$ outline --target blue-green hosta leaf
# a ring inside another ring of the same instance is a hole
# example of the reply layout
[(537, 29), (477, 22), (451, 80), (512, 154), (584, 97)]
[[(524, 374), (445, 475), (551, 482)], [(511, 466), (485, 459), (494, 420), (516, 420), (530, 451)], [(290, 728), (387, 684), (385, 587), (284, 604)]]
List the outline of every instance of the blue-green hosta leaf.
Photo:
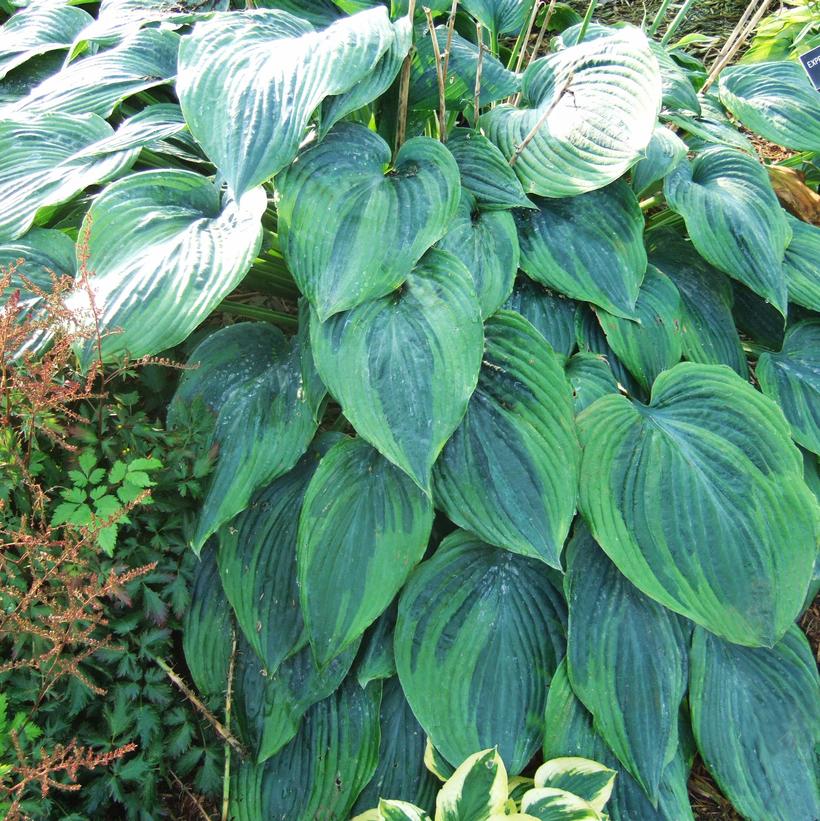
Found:
[(38, 117), (5, 117), (0, 120), (0, 197), (4, 203), (0, 217), (0, 242), (15, 239), (26, 233), (38, 217), (38, 212), (71, 199), (86, 188), (110, 178), (130, 165), (136, 157), (135, 152), (118, 152), (101, 156), (81, 156), (85, 149), (113, 135), (113, 129), (97, 115), (73, 116), (62, 114), (51, 114)]
[(603, 187), (620, 177), (638, 160), (651, 139), (661, 102), (661, 79), (658, 65), (645, 37), (638, 29), (627, 27), (599, 38), (570, 47), (531, 63), (524, 74), (522, 86), (523, 102), (521, 109), (501, 104), (481, 117), (481, 125), (487, 135), (514, 164), (514, 169), (527, 192), (549, 197), (568, 197)]
[(2, 110), (3, 116), (17, 111), (26, 116), (55, 112), (70, 114), (95, 114), (107, 118), (120, 102), (127, 97), (173, 80), (177, 70), (177, 55), (180, 39), (176, 33), (167, 30), (145, 29), (127, 38), (117, 47), (73, 62), (32, 89), (29, 94)]
[(649, 40), (650, 47), (658, 62), (662, 80), (662, 106), (667, 109), (688, 111), (699, 115), (702, 109), (695, 89), (685, 71), (671, 57), (665, 46), (653, 40)]
[(730, 281), (699, 256), (689, 242), (670, 230), (651, 233), (650, 262), (672, 280), (679, 293), (684, 327), (681, 342), (685, 359), (704, 364), (726, 364), (744, 378), (749, 370), (732, 315), (733, 295)]
[(218, 445), (219, 455), (192, 544), (196, 550), (223, 524), (246, 508), (254, 491), (290, 470), (307, 449), (317, 426), (306, 398), (301, 376), (298, 345), (286, 339), (278, 329), (264, 323), (242, 323), (221, 329), (207, 337), (191, 354), (189, 363), (199, 363), (198, 369), (186, 371), (169, 410), (169, 426), (179, 422), (181, 406), (193, 410), (200, 401), (215, 418), (211, 445)]
[(573, 399), (576, 415), (584, 410), (596, 400), (601, 397), (611, 393), (618, 393), (618, 384), (612, 371), (604, 356), (589, 352), (579, 352), (574, 355), (566, 362), (565, 372), (573, 391)]
[(487, 318), (499, 308), (511, 293), (518, 268), (520, 253), (515, 221), (510, 213), (503, 211), (484, 211), (469, 192), (462, 190), (459, 207), (438, 247), (453, 254), (460, 259), (471, 273), (481, 308), (482, 317)]
[(124, 151), (147, 146), (179, 134), (187, 127), (178, 104), (161, 103), (148, 106), (122, 122), (112, 136), (100, 140), (79, 153), (79, 157), (102, 155), (117, 151)]
[(820, 120), (817, 116), (817, 94), (808, 75), (796, 61), (780, 61), (731, 66), (721, 72), (719, 84), (721, 102), (743, 125), (771, 142), (799, 151), (820, 152)]
[(307, 401), (313, 413), (314, 420), (317, 424), (321, 421), (326, 406), (327, 390), (317, 371), (310, 341), (310, 305), (304, 297), (300, 297), (298, 301), (298, 317), (297, 344), (299, 349), (301, 372), (305, 395)]
[(298, 579), (302, 611), (310, 640), (319, 664), (324, 664), (361, 636), (364, 631), (386, 608), (424, 554), (432, 526), (433, 512), (430, 500), (409, 477), (363, 440), (358, 438), (343, 440), (334, 445), (322, 460), (307, 489), (299, 522), (297, 551)]
[[(103, 332), (102, 349), (105, 360), (128, 353), (132, 358), (155, 354), (183, 341), (214, 308), (241, 281), (258, 252), (262, 237), (261, 217), (267, 202), (262, 188), (249, 192), (238, 201), (227, 194), (221, 204), (219, 189), (208, 179), (190, 171), (160, 170), (133, 174), (112, 184), (95, 199), (83, 223), (80, 235), (87, 235), (89, 283), (93, 291), (96, 314)], [(86, 363), (96, 355), (96, 347), (87, 342), (83, 357)], [(78, 306), (88, 303), (88, 295), (80, 288), (74, 298)]]
[(649, 389), (658, 375), (678, 362), (682, 353), (682, 315), (680, 295), (670, 278), (650, 264), (642, 282), (635, 307), (636, 321), (615, 316), (601, 310), (597, 311), (598, 318), (611, 348), (645, 390)]
[(78, 33), (94, 20), (88, 13), (74, 6), (64, 5), (50, 6), (43, 4), (21, 10), (8, 19), (0, 29), (0, 79), (6, 76), (8, 72), (21, 65), (33, 57), (52, 51), (68, 49)]
[(674, 169), (687, 153), (687, 146), (671, 129), (659, 125), (654, 131), (651, 139), (646, 149), (646, 156), (638, 161), (633, 168), (632, 184), (636, 194), (640, 196)]
[(544, 288), (526, 277), (519, 277), (511, 294), (503, 307), (508, 310), (516, 311), (526, 318), (544, 337), (556, 353), (563, 358), (569, 357), (576, 347), (575, 330), (575, 321), (576, 303), (572, 300)]
[(457, 768), (440, 790), (436, 800), (436, 821), (461, 821), (468, 818), (475, 821), (486, 821), (497, 815), (503, 815), (508, 789), (507, 774), (503, 760), (496, 749), (487, 749), (469, 756)]
[(260, 765), (242, 761), (236, 770), (231, 790), (231, 817), (238, 821), (313, 821), (319, 818), (346, 819), (358, 795), (371, 778), (377, 765), (379, 746), (379, 707), (381, 699), (381, 684), (376, 682), (363, 689), (352, 679), (348, 679), (334, 694), (314, 705), (308, 712), (295, 738), (275, 756)]
[(662, 116), (663, 121), (672, 124), (684, 132), (683, 138), (690, 150), (700, 150), (716, 145), (728, 146), (743, 151), (752, 156), (756, 156), (755, 148), (747, 137), (741, 133), (737, 129), (725, 116), (722, 111), (717, 111), (706, 108), (705, 99), (702, 104), (703, 115), (699, 116), (682, 112), (669, 112)]
[(308, 148), (277, 181), (279, 232), (283, 253), (301, 291), (305, 294), (323, 322), (330, 316), (387, 294), (399, 287), (424, 253), (443, 236), (458, 206), (460, 185), (457, 164), (443, 145), (427, 137), (411, 139), (401, 147), (392, 170), (385, 172), (392, 156), (388, 144), (365, 126), (342, 122), (319, 144)]
[(400, 598), (395, 644), (397, 668), (404, 691), (414, 713), (433, 743), (452, 765), (493, 743), (512, 774), (520, 773), (541, 741), (543, 730), (541, 721), (549, 680), (564, 651), (564, 604), (561, 596), (551, 584), (541, 562), (485, 544), (461, 530), (445, 538), (432, 558), (422, 563), (411, 576)]
[(756, 375), (763, 392), (778, 403), (791, 426), (793, 440), (816, 454), (820, 453), (820, 319), (807, 319), (792, 326), (787, 330), (781, 351), (777, 353), (764, 352), (758, 360)]
[(575, 430), (571, 391), (563, 372), (562, 361), (529, 322), (515, 312), (499, 311), (485, 323), (485, 352), (478, 386), (470, 401), (465, 418), (446, 445), (434, 469), (434, 499), (453, 522), (477, 534), (487, 542), (540, 560), (560, 569), (560, 553), (575, 511), (577, 475), (580, 453)]
[(469, 271), (452, 254), (434, 248), (423, 258), (398, 293), (373, 301), (320, 323), (314, 313), (311, 320), (311, 340), (318, 372), (359, 434), (424, 488), (429, 488), (430, 470), (445, 443), (461, 421), (478, 380), (484, 341), (479, 305)]
[(252, 650), (243, 643), (238, 659), (236, 682), (237, 720), (243, 736), (253, 753), (257, 762), (261, 763), (277, 753), (297, 734), (306, 713), (312, 705), (329, 696), (338, 688), (350, 669), (358, 648), (357, 642), (321, 669), (317, 666), (310, 647), (306, 645), (279, 665), (275, 671), (267, 669)]
[(398, 678), (391, 678), (383, 684), (380, 725), (381, 735), (378, 764), (372, 779), (359, 796), (352, 812), (362, 812), (378, 804), (381, 797), (410, 803), (423, 810), (432, 811), (439, 786), (437, 779), (424, 767), (425, 736), (421, 727), (413, 714), (401, 688)]
[(365, 634), (362, 641), (362, 650), (357, 660), (355, 672), (357, 679), (361, 686), (366, 686), (370, 681), (390, 678), (396, 674), (393, 640), (397, 607), (397, 598), (392, 603), (368, 630)]
[(578, 796), (588, 802), (598, 811), (602, 811), (612, 792), (616, 775), (615, 771), (597, 762), (578, 757), (558, 757), (546, 762), (538, 768), (534, 776), (534, 787), (551, 787), (565, 790)]
[(499, 149), (481, 133), (464, 128), (456, 128), (449, 134), (447, 146), (455, 158), (460, 172), (462, 188), (473, 195), (483, 210), (504, 210), (515, 207), (532, 208), (532, 204), (527, 198), (519, 180)]
[(731, 148), (715, 147), (706, 150), (691, 162), (683, 160), (665, 180), (664, 193), (671, 208), (682, 215), (695, 248), (710, 263), (746, 285), (773, 305), (785, 316), (787, 304), (787, 283), (783, 268), (784, 251), (790, 240), (790, 231), (765, 169), (757, 160)]
[(339, 20), (319, 33), (307, 22), (282, 11), (261, 9), (223, 15), (196, 25), (192, 34), (184, 38), (180, 48), (177, 91), (185, 118), (193, 134), (238, 195), (262, 183), (291, 162), (303, 140), (310, 117), (325, 97), (347, 92), (368, 75), (394, 40), (394, 31), (384, 6)]
[(820, 312), (820, 267), (817, 262), (820, 258), (820, 227), (811, 225), (784, 212), (787, 222), (792, 230), (792, 238), (786, 249), (784, 260), (784, 270), (786, 275), (789, 300), (814, 311)]
[(635, 304), (646, 269), (646, 254), (642, 239), (644, 219), (636, 197), (625, 181), (619, 181), (604, 188), (577, 196), (559, 199), (537, 199), (538, 211), (515, 211), (521, 249), (521, 268), (533, 279), (574, 299), (591, 302), (619, 316), (634, 317)]
[(772, 350), (779, 349), (782, 345), (785, 332), (785, 321), (781, 312), (740, 282), (732, 280), (733, 298), (732, 314), (738, 331), (759, 344)]
[[(448, 107), (455, 109), (473, 105), (479, 52), (477, 46), (454, 31), (452, 37), (445, 91), (445, 99)], [(416, 32), (415, 50), (412, 61), (409, 95), (409, 105), (412, 110), (435, 111), (439, 105), (439, 90), (435, 54), (429, 29), (425, 28)], [(481, 62), (481, 82), (479, 103), (482, 107), (515, 93), (520, 89), (519, 76), (506, 69), (492, 53), (486, 51)], [(445, 53), (448, 34), (447, 25), (440, 25), (435, 30), (440, 53)]]
[(580, 524), (567, 549), (565, 587), (569, 612), (567, 662), (572, 688), (594, 717), (596, 729), (654, 802), (658, 801), (663, 772), (678, 748), (678, 713), (687, 686), (688, 666), (688, 635), (679, 617), (643, 594), (624, 577), (595, 543), (585, 525)]
[(324, 28), (344, 16), (342, 9), (332, 0), (255, 0), (254, 7), (264, 9), (276, 9), (290, 13), (307, 21), (312, 25), (318, 28)]
[(533, 818), (539, 821), (600, 821), (601, 816), (597, 810), (585, 800), (574, 794), (561, 789), (548, 787), (532, 789), (525, 793), (521, 802), (521, 808), (524, 818)]
[(634, 404), (622, 396), (607, 396), (595, 402), (577, 420), (583, 448), (579, 504), (595, 538), (623, 574), (644, 593), (730, 641), (751, 646), (775, 644), (798, 613), (810, 579), (815, 555), (815, 514), (812, 496), (802, 479), (802, 459), (790, 439), (788, 425), (777, 405), (726, 367), (681, 363), (657, 377), (649, 406)]
[(463, 0), (462, 7), (485, 27), (496, 34), (516, 34), (528, 20), (532, 6), (531, 0)]
[(52, 275), (58, 277), (73, 277), (75, 273), (75, 244), (70, 237), (58, 230), (34, 228), (18, 240), (0, 243), (0, 269), (12, 271), (9, 286), (5, 291), (0, 290), (0, 301), (5, 302), (15, 291), (20, 290), (20, 307), (31, 307), (41, 299), (27, 287), (26, 280), (43, 291), (50, 292), (52, 284)]
[(693, 729), (701, 756), (720, 787), (744, 817), (756, 821), (812, 821), (820, 816), (820, 790), (817, 777), (817, 746), (820, 742), (820, 681), (812, 651), (805, 637), (793, 624), (782, 639), (771, 649), (750, 649), (729, 644), (699, 628), (695, 632), (692, 647), (690, 693)]

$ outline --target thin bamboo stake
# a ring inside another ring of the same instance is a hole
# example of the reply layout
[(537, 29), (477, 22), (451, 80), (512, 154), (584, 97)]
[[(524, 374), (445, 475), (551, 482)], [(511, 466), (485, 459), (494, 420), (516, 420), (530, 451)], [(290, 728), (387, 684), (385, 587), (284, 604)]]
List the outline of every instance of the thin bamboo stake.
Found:
[(524, 37), (518, 56), (515, 67), (515, 72), (520, 74), (527, 51), (527, 45), (533, 29), (538, 12), (542, 5), (542, 0), (537, 0), (533, 5), (532, 12), (530, 16)]
[(528, 64), (532, 62), (532, 60), (536, 59), (544, 39), (546, 31), (554, 11), (556, 0), (551, 0), (542, 24), (533, 50), (531, 54)]
[[(409, 96), (410, 73), (413, 53), (413, 45), (404, 60), (401, 71), (399, 91), (398, 116), (395, 151), (398, 152), (404, 142), (406, 134), (406, 127)], [(409, 0), (408, 13), (412, 31), (416, 0)]]
[(477, 22), (476, 25), (478, 48), (479, 53), (477, 58), (476, 77), (474, 91), (474, 119), (477, 126), (479, 115), (482, 67), (484, 50), (483, 35), (483, 29), (481, 24)]
[(754, 12), (758, 0), (750, 0), (743, 13), (734, 27), (727, 37), (720, 51), (712, 64), (712, 68), (721, 63), (726, 53), (733, 45), (737, 36), (744, 28), (749, 18)]
[(520, 144), (516, 148), (509, 162), (510, 167), (514, 165), (527, 146), (563, 97), (565, 93), (572, 81), (574, 73), (570, 72), (561, 90)]
[(431, 11), (427, 6), (423, 8), (432, 42), (438, 85), (439, 99), (438, 122), (439, 142), (446, 143), (446, 107), (445, 90), (442, 59), (436, 34), (435, 27)]
[(448, 20), (448, 25), (443, 67), (443, 73), (445, 84), (447, 76), (455, 22), (457, 8), (459, 0), (453, 0)]
[[(237, 644), (235, 631), (232, 629), (232, 645), (227, 680), (225, 710), (225, 724), (229, 729), (231, 725), (232, 693)], [(226, 741), (224, 754), (225, 762), (223, 776), (223, 788), (221, 821), (228, 821), (230, 789), (231, 749)]]

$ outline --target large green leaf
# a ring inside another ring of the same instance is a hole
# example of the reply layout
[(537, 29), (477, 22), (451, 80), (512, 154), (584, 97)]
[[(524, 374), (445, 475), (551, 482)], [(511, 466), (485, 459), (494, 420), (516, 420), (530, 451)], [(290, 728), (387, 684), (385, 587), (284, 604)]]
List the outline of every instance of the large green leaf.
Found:
[(575, 328), (575, 314), (577, 306), (574, 301), (544, 288), (526, 277), (519, 277), (509, 298), (503, 307), (508, 310), (513, 310), (525, 317), (544, 337), (556, 353), (563, 358), (569, 357), (576, 347)]
[(658, 801), (664, 769), (674, 756), (678, 747), (678, 712), (687, 687), (688, 665), (688, 632), (678, 616), (644, 595), (623, 576), (595, 543), (585, 525), (581, 523), (567, 549), (565, 587), (569, 613), (567, 656), (569, 677), (574, 691), (594, 717), (596, 729), (654, 802)]
[(648, 390), (658, 375), (678, 362), (682, 353), (682, 315), (680, 295), (670, 278), (650, 264), (642, 282), (635, 307), (636, 321), (619, 317), (600, 310), (596, 312), (609, 345), (643, 388)]
[(728, 117), (719, 102), (711, 100), (708, 94), (700, 97), (702, 114), (698, 116), (692, 113), (677, 111), (663, 113), (662, 119), (683, 131), (682, 137), (691, 150), (702, 150), (715, 144), (734, 147), (752, 156), (756, 156), (755, 148), (747, 136), (741, 133)]
[[(155, 354), (183, 341), (240, 281), (256, 256), (262, 239), (261, 217), (266, 205), (265, 191), (257, 189), (236, 200), (227, 195), (220, 205), (220, 190), (208, 179), (190, 171), (158, 170), (131, 175), (110, 185), (95, 199), (83, 223), (80, 235), (87, 236), (89, 283), (93, 292), (94, 306), (103, 335), (102, 344), (103, 358), (112, 359), (127, 353), (133, 358)], [(88, 294), (81, 287), (73, 299), (78, 306), (88, 305)], [(88, 342), (83, 357), (86, 363), (96, 355), (96, 346)]]
[(558, 757), (546, 762), (538, 768), (534, 776), (534, 784), (536, 788), (547, 787), (563, 789), (580, 797), (589, 802), (597, 811), (601, 812), (612, 793), (616, 772), (602, 764), (580, 757)]
[(443, 145), (427, 137), (412, 139), (403, 145), (391, 170), (385, 173), (391, 157), (390, 147), (376, 134), (360, 124), (340, 123), (320, 144), (308, 148), (277, 181), (279, 230), (283, 253), (301, 291), (305, 294), (323, 321), (333, 314), (387, 294), (399, 287), (426, 250), (444, 235), (458, 206), (460, 185), (457, 164)]
[(650, 39), (650, 47), (658, 62), (662, 79), (662, 103), (664, 108), (674, 110), (682, 110), (700, 114), (701, 108), (698, 96), (685, 70), (675, 62), (666, 47), (655, 41)]
[(319, 664), (324, 664), (361, 636), (364, 631), (386, 608), (424, 554), (431, 531), (433, 515), (431, 501), (411, 479), (363, 440), (358, 438), (341, 440), (323, 458), (307, 490), (299, 522), (297, 556), (299, 590), (302, 610), (312, 646)]
[(324, 28), (344, 16), (342, 9), (332, 0), (256, 0), (254, 4), (255, 8), (270, 9), (277, 9), (288, 12), (307, 21), (318, 28)]
[(690, 694), (693, 728), (701, 756), (720, 787), (744, 817), (756, 821), (812, 821), (820, 816), (820, 792), (817, 775), (817, 746), (820, 742), (820, 681), (811, 648), (797, 626), (792, 625), (780, 642), (771, 649), (751, 649), (729, 644), (702, 630), (696, 629), (692, 647)]
[(542, 718), (548, 682), (564, 650), (564, 602), (550, 582), (541, 562), (487, 545), (461, 530), (444, 539), (433, 557), (419, 565), (401, 595), (395, 642), (397, 669), (405, 693), (414, 713), (436, 747), (454, 765), (490, 744), (495, 745), (512, 775), (521, 772), (542, 740)]
[(543, 561), (560, 569), (560, 553), (575, 511), (577, 481), (580, 452), (574, 426), (574, 414), (570, 387), (565, 378), (561, 361), (533, 326), (517, 313), (501, 310), (486, 322), (484, 360), (478, 384), (463, 421), (446, 445), (434, 469), (435, 500), (453, 522), (477, 534), (487, 542)]
[(517, 33), (527, 21), (533, 3), (532, 0), (463, 0), (462, 5), (465, 10), (479, 21), (485, 27), (496, 34), (502, 34)]
[(353, 679), (348, 679), (334, 694), (314, 705), (308, 712), (296, 737), (275, 756), (261, 765), (241, 761), (236, 770), (230, 793), (232, 818), (236, 821), (315, 821), (319, 818), (346, 819), (357, 796), (373, 775), (377, 764), (379, 745), (379, 706), (381, 699), (381, 684), (376, 681), (363, 690)]
[(424, 257), (398, 293), (373, 301), (320, 323), (314, 313), (311, 322), (311, 340), (318, 372), (361, 437), (366, 439), (393, 463), (407, 472), (422, 488), (429, 489), (430, 471), (442, 447), (461, 421), (477, 382), (484, 347), (479, 305), (469, 271), (453, 255), (435, 248)]
[(549, 197), (567, 197), (600, 188), (616, 180), (638, 160), (651, 139), (661, 102), (661, 79), (657, 62), (644, 35), (637, 28), (625, 27), (606, 36), (572, 46), (531, 63), (524, 74), (522, 107), (500, 105), (483, 115), (480, 122), (487, 135), (510, 161), (515, 157), (514, 168), (527, 192)]
[(599, 354), (588, 352), (579, 352), (570, 358), (565, 365), (565, 373), (573, 391), (573, 399), (576, 415), (584, 410), (596, 400), (601, 397), (611, 393), (618, 393), (618, 384), (612, 371), (605, 357)]
[(129, 37), (116, 47), (76, 61), (44, 80), (18, 101), (4, 108), (3, 115), (18, 111), (26, 116), (55, 112), (70, 114), (95, 114), (107, 118), (123, 99), (142, 91), (171, 82), (176, 75), (177, 55), (180, 39), (176, 33), (167, 30), (145, 29)]
[(640, 195), (671, 172), (687, 154), (687, 146), (671, 129), (659, 125), (654, 131), (651, 139), (646, 149), (646, 155), (636, 163), (632, 171), (632, 183), (636, 194)]
[(799, 151), (820, 152), (820, 121), (817, 116), (817, 93), (808, 75), (796, 61), (779, 61), (730, 66), (721, 73), (719, 83), (721, 102), (744, 126), (773, 143)]
[(810, 579), (815, 555), (815, 516), (812, 496), (802, 479), (802, 459), (789, 438), (789, 428), (778, 407), (727, 367), (681, 363), (657, 377), (648, 407), (615, 395), (600, 398), (578, 418), (583, 448), (579, 504), (595, 538), (626, 577), (647, 595), (725, 638), (740, 644), (772, 646), (783, 634), (798, 613)]
[(520, 253), (515, 223), (512, 215), (505, 211), (484, 211), (469, 192), (462, 190), (458, 209), (438, 247), (453, 254), (460, 259), (471, 273), (484, 319), (494, 313), (504, 302), (511, 293), (518, 268)]
[(820, 267), (817, 262), (820, 257), (820, 228), (796, 218), (784, 211), (788, 225), (792, 230), (792, 238), (786, 249), (784, 260), (784, 270), (786, 275), (789, 300), (812, 310), (820, 312)]
[(507, 797), (507, 774), (503, 760), (496, 749), (487, 749), (473, 754), (460, 764), (441, 789), (436, 800), (436, 821), (462, 821), (467, 818), (473, 821), (487, 821), (497, 815), (503, 816), (504, 807)]
[(191, 354), (188, 362), (199, 367), (185, 372), (169, 412), (169, 425), (179, 424), (183, 408), (195, 413), (202, 404), (214, 417), (211, 446), (218, 446), (219, 455), (192, 544), (198, 550), (210, 534), (247, 507), (253, 492), (290, 470), (306, 450), (317, 427), (304, 391), (300, 368), (298, 345), (285, 339), (279, 329), (264, 323), (242, 323), (223, 328), (207, 337)]
[(73, 116), (62, 114), (51, 114), (40, 117), (5, 117), (0, 120), (0, 195), (4, 205), (0, 219), (0, 241), (8, 241), (22, 236), (46, 209), (71, 199), (86, 188), (110, 178), (130, 165), (137, 155), (132, 151), (123, 151), (97, 156), (82, 155), (85, 150), (112, 136), (114, 132), (106, 122), (95, 115)]
[(112, 136), (100, 140), (79, 153), (77, 157), (97, 156), (116, 151), (122, 151), (154, 145), (169, 137), (178, 135), (187, 127), (178, 105), (169, 103), (159, 103), (147, 106), (122, 122)]
[(765, 170), (757, 160), (731, 148), (713, 147), (698, 155), (693, 162), (682, 161), (665, 180), (664, 192), (671, 208), (683, 216), (689, 234), (697, 251), (710, 263), (746, 285), (776, 307), (785, 317), (787, 302), (787, 284), (783, 269), (783, 257), (790, 238), (789, 228)]
[(815, 454), (820, 453), (820, 319), (808, 319), (793, 325), (787, 330), (781, 351), (777, 353), (764, 352), (758, 360), (756, 375), (765, 394), (771, 397), (779, 404), (791, 426), (794, 440)]
[(539, 210), (531, 211), (520, 210), (515, 213), (521, 248), (521, 267), (531, 278), (572, 298), (591, 302), (617, 315), (632, 317), (647, 262), (642, 239), (644, 220), (635, 195), (624, 181), (619, 181), (602, 189), (570, 198), (535, 200)]
[(310, 117), (325, 97), (347, 92), (366, 77), (393, 42), (396, 35), (383, 6), (338, 21), (319, 33), (307, 22), (282, 11), (261, 9), (222, 15), (196, 25), (192, 34), (184, 38), (180, 48), (177, 90), (185, 118), (193, 134), (238, 195), (260, 184), (291, 162), (303, 140)]

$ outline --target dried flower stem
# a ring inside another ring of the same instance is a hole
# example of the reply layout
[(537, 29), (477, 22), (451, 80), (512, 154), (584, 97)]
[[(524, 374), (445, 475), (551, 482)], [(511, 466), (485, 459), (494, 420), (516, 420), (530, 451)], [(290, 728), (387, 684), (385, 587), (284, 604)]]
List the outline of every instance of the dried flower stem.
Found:
[(424, 7), (423, 11), (427, 20), (428, 29), (430, 34), (434, 56), (438, 86), (439, 99), (438, 118), (438, 131), (439, 139), (442, 143), (446, 142), (446, 114), (445, 83), (443, 69), (443, 64), (431, 11), (428, 7)]
[[(395, 152), (398, 152), (405, 140), (408, 104), (409, 100), (409, 94), (410, 74), (413, 52), (412, 44), (410, 50), (404, 60), (402, 67), (400, 79), (398, 111)], [(409, 0), (408, 13), (412, 31), (416, 0)]]

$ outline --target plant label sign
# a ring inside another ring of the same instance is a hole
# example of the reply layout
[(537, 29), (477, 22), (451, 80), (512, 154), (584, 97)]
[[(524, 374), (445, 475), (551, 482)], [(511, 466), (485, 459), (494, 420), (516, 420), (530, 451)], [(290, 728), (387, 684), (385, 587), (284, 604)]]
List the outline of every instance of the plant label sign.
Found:
[(814, 85), (815, 89), (820, 90), (820, 45), (800, 56), (800, 60), (809, 77)]

